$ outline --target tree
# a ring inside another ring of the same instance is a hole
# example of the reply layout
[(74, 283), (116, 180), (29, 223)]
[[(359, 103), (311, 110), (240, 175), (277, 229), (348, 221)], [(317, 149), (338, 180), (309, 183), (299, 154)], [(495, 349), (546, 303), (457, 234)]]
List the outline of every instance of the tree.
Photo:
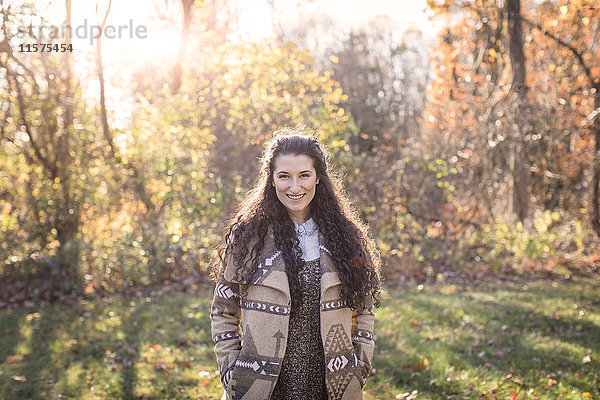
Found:
[[(354, 118), (361, 134), (351, 139), (350, 147), (360, 160), (360, 168), (348, 176), (349, 189), (362, 203), (363, 218), (371, 221), (372, 229), (381, 237), (385, 236), (391, 240), (396, 230), (400, 203), (406, 205), (404, 196), (400, 194), (400, 184), (403, 171), (403, 161), (408, 155), (408, 143), (421, 131), (422, 115), (426, 103), (425, 95), (428, 69), (426, 49), (421, 45), (422, 33), (415, 30), (404, 31), (401, 36), (394, 34), (393, 22), (386, 17), (379, 16), (371, 23), (372, 29), (350, 33), (339, 50), (330, 50), (329, 57), (335, 76), (348, 96), (341, 106)], [(382, 213), (391, 217), (383, 219), (375, 218)]]
[(192, 7), (194, 3), (194, 0), (181, 0), (183, 11), (182, 29), (177, 59), (173, 68), (173, 78), (171, 86), (171, 93), (174, 94), (180, 90), (183, 70), (182, 72), (186, 47), (187, 47), (192, 17)]
[[(448, 143), (447, 158), (465, 174), (457, 192), (473, 194), (470, 210), (472, 216), (479, 214), (496, 217), (508, 209), (510, 189), (508, 177), (518, 184), (529, 180), (528, 192), (536, 209), (560, 207), (576, 215), (582, 207), (587, 207), (582, 191), (587, 187), (585, 170), (582, 165), (592, 156), (589, 150), (591, 124), (582, 125), (582, 121), (593, 111), (593, 84), (598, 78), (598, 71), (593, 68), (586, 70), (597, 51), (592, 33), (597, 20), (590, 17), (589, 1), (572, 4), (566, 2), (534, 4), (526, 2), (518, 13), (513, 2), (504, 6), (504, 2), (488, 1), (452, 1), (440, 6), (430, 1), (431, 8), (438, 13), (454, 13), (461, 16), (456, 25), (448, 27), (432, 54), (433, 80), (430, 94), (433, 100), (429, 107), (427, 122)], [(510, 166), (526, 165), (524, 179), (514, 179), (522, 174)], [(553, 31), (558, 29), (572, 40), (568, 43)], [(524, 32), (512, 34), (520, 19)], [(523, 59), (520, 55), (518, 35), (522, 38)], [(520, 135), (515, 136), (514, 126), (520, 127)], [(523, 156), (521, 164), (513, 162)], [(513, 140), (520, 137), (521, 145)], [(444, 93), (450, 93), (449, 102)]]
[[(577, 67), (572, 67), (571, 70), (578, 71), (580, 67), (584, 75), (577, 75), (578, 87), (582, 81), (587, 83), (587, 89), (582, 90), (593, 98), (593, 111), (588, 113), (584, 111), (585, 115), (583, 121), (578, 124), (581, 128), (589, 128), (594, 138), (594, 144), (593, 173), (591, 181), (592, 192), (591, 211), (591, 220), (594, 231), (600, 236), (600, 163), (597, 158), (600, 151), (600, 120), (598, 116), (600, 107), (600, 74), (597, 67), (593, 66), (592, 60), (596, 59), (599, 53), (593, 35), (584, 34), (588, 30), (598, 29), (598, 20), (597, 16), (599, 12), (589, 1), (579, 1), (571, 6), (558, 4), (551, 10), (539, 8), (553, 15), (560, 13), (563, 26), (567, 32), (563, 32), (563, 36), (569, 36), (571, 40), (567, 40), (555, 33), (551, 32), (550, 28), (544, 26), (545, 21), (537, 22), (532, 18), (523, 17), (523, 21), (532, 29), (532, 33), (537, 37), (544, 36), (546, 40), (566, 53), (568, 62), (576, 62)], [(579, 90), (577, 89), (571, 93), (575, 95)], [(554, 70), (556, 72), (556, 64), (552, 64)]]
[[(159, 19), (167, 21), (173, 25), (180, 26), (181, 31), (177, 55), (171, 68), (170, 75), (167, 82), (173, 95), (180, 91), (186, 66), (186, 56), (190, 48), (201, 46), (217, 47), (227, 42), (227, 34), (231, 32), (232, 25), (236, 18), (236, 14), (232, 10), (232, 6), (222, 0), (166, 0), (163, 8), (157, 7), (157, 14)], [(173, 15), (169, 14), (170, 5), (181, 3), (181, 13)], [(181, 18), (181, 23), (175, 22), (176, 18)]]
[(521, 221), (525, 221), (529, 213), (529, 167), (527, 158), (527, 145), (524, 138), (531, 135), (530, 122), (526, 119), (531, 116), (527, 98), (528, 90), (526, 83), (526, 77), (525, 56), (523, 48), (523, 40), (521, 22), (521, 5), (520, 0), (508, 0), (506, 6), (508, 17), (509, 52), (512, 77), (512, 90), (515, 95), (512, 99), (515, 119), (514, 124), (514, 134), (512, 146), (512, 163), (511, 167), (513, 179), (513, 211)]
[[(58, 42), (59, 38), (37, 36), (31, 27), (15, 29), (19, 24), (26, 26), (25, 22), (36, 10), (30, 5), (1, 4), (2, 15), (0, 41), (5, 44), (0, 55), (1, 79), (0, 92), (3, 102), (0, 137), (8, 181), (3, 189), (3, 217), (7, 223), (3, 225), (3, 258), (12, 263), (21, 262), (31, 267), (25, 274), (35, 275), (36, 269), (42, 266), (50, 270), (53, 283), (63, 286), (67, 289), (77, 289), (80, 278), (78, 269), (80, 216), (82, 200), (81, 188), (86, 178), (77, 179), (82, 162), (77, 153), (80, 143), (74, 135), (74, 109), (79, 100), (72, 75), (71, 56), (67, 55), (63, 57), (45, 52), (37, 53), (22, 53), (14, 51), (20, 43), (41, 45), (53, 41)], [(67, 24), (70, 20), (71, 1), (65, 0)], [(68, 44), (71, 40), (71, 31), (66, 29), (64, 41)]]

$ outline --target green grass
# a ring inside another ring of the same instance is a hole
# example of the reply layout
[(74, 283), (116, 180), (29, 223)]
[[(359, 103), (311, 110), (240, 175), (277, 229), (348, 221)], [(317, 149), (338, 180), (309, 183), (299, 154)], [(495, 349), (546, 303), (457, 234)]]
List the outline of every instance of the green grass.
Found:
[[(365, 389), (365, 399), (535, 399), (594, 399), (600, 397), (600, 281), (585, 280), (577, 282), (540, 281), (513, 288), (475, 287), (451, 285), (387, 291), (383, 293), (382, 307), (377, 310), (375, 370)], [(50, 398), (105, 399), (163, 399), (174, 398), (219, 399), (221, 391), (210, 335), (209, 309), (210, 297), (208, 292), (197, 294), (168, 293), (158, 296), (128, 300), (118, 297), (74, 304), (56, 304), (39, 309), (0, 310), (0, 399), (43, 399)], [(582, 362), (587, 355), (591, 362)]]

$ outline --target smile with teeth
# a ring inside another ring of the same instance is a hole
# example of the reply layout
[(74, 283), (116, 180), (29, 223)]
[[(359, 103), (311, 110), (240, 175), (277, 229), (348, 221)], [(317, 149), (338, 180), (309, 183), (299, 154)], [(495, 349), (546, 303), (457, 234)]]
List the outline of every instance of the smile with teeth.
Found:
[(287, 194), (287, 195), (290, 199), (297, 200), (303, 197), (306, 194), (299, 195), (295, 195)]

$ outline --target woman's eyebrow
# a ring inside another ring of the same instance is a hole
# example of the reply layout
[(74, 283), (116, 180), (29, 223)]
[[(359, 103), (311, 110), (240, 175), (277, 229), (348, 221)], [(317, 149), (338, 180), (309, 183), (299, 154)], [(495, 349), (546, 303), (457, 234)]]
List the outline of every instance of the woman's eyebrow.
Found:
[[(311, 171), (309, 170), (305, 170), (300, 172), (299, 173), (299, 174), (306, 173), (311, 173)], [(286, 171), (278, 171), (277, 174), (285, 173), (286, 174), (290, 174)]]

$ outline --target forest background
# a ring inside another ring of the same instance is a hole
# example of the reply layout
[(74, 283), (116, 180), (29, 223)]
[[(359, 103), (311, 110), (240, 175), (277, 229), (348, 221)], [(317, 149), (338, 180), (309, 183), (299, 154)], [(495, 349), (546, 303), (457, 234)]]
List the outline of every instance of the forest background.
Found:
[[(386, 285), (432, 282), (474, 281), (486, 277), (504, 280), (598, 274), (600, 219), (600, 9), (596, 1), (427, 0), (426, 11), (439, 29), (434, 39), (415, 27), (407, 29), (383, 14), (352, 30), (320, 12), (302, 10), (318, 1), (294, 1), (285, 6), (302, 16), (297, 24), (282, 23), (281, 2), (270, 1), (273, 35), (259, 40), (242, 40), (236, 33), (240, 16), (230, 2), (219, 0), (169, 0), (152, 3), (155, 22), (168, 26), (177, 34), (160, 43), (165, 54), (132, 66), (107, 63), (103, 56), (116, 43), (100, 34), (86, 52), (26, 52), (19, 45), (74, 44), (72, 33), (58, 28), (71, 25), (71, 0), (60, 1), (61, 23), (44, 36), (33, 27), (47, 22), (36, 3), (1, 0), (0, 9), (0, 307), (31, 302), (49, 302), (68, 295), (87, 296), (125, 293), (179, 283), (186, 291), (208, 281), (208, 267), (224, 234), (224, 222), (254, 182), (263, 145), (276, 128), (304, 124), (318, 131), (320, 141), (330, 150), (332, 163), (344, 178), (345, 189), (380, 247)], [(95, 3), (96, 23), (104, 29), (110, 25), (116, 5), (106, 1)]]

